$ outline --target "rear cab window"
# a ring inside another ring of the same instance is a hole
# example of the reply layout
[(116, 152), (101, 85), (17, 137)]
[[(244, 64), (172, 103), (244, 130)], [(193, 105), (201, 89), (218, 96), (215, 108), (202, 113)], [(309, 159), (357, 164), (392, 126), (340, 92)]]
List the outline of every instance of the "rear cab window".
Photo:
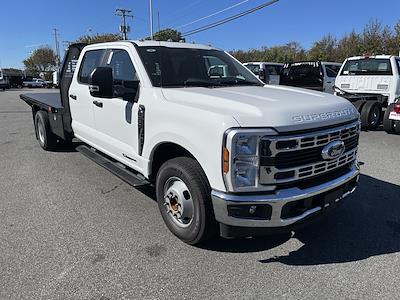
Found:
[(260, 65), (256, 64), (249, 64), (245, 65), (248, 69), (256, 75), (259, 75), (260, 69)]
[(364, 59), (349, 60), (346, 62), (341, 73), (342, 76), (355, 76), (376, 75), (389, 76), (393, 75), (390, 59), (362, 58)]
[(278, 65), (265, 65), (265, 69), (266, 69), (269, 75), (280, 75), (281, 71), (282, 71), (282, 67)]

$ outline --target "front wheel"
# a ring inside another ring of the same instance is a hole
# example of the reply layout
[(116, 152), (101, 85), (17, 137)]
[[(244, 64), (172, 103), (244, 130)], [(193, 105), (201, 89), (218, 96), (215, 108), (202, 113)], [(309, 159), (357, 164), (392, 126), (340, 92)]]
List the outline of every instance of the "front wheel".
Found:
[(210, 238), (215, 235), (217, 227), (213, 212), (211, 200), (211, 190), (205, 174), (201, 167), (196, 160), (188, 157), (178, 157), (165, 162), (161, 167), (157, 175), (156, 182), (156, 188), (157, 200), (160, 211), (164, 221), (171, 232), (183, 241), (189, 244), (198, 244)]

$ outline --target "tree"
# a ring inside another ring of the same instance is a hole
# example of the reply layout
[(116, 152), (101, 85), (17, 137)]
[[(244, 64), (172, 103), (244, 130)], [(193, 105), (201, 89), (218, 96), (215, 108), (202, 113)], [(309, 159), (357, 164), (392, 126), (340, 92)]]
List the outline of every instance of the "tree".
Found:
[(94, 35), (86, 35), (81, 37), (76, 41), (80, 43), (90, 44), (106, 42), (118, 41), (122, 39), (120, 34), (116, 33), (110, 33), (98, 34), (98, 33)]
[(382, 54), (384, 49), (383, 50), (382, 43), (382, 34), (383, 36), (382, 24), (377, 20), (371, 19), (367, 25), (365, 26), (363, 34), (363, 44), (364, 52), (367, 54)]
[(46, 78), (50, 77), (50, 73), (54, 71), (56, 67), (57, 63), (56, 64), (57, 58), (56, 54), (51, 48), (47, 47), (45, 48), (41, 48), (34, 51), (31, 56), (24, 60), (23, 62), (28, 73), (31, 73), (37, 76), (41, 74), (44, 74)]
[(306, 59), (306, 52), (300, 44), (296, 42), (290, 42), (289, 44), (269, 48), (265, 46), (260, 49), (251, 49), (247, 51), (241, 50), (235, 50), (231, 52), (232, 55), (242, 62), (258, 61), (281, 62), (286, 62), (304, 60)]
[(329, 34), (325, 36), (321, 39), (321, 40), (314, 43), (312, 47), (308, 52), (308, 59), (310, 60), (323, 61), (335, 61), (337, 57), (337, 41), (336, 39), (333, 35)]
[(285, 45), (281, 45), (268, 48), (264, 46), (260, 49), (239, 50), (235, 50), (231, 52), (236, 58), (243, 62), (256, 61), (283, 62), (288, 62), (306, 60), (319, 60), (343, 62), (347, 57), (369, 54), (381, 54), (398, 55), (400, 50), (400, 21), (392, 27), (388, 26), (384, 26), (377, 20), (372, 19), (364, 28), (363, 33), (358, 33), (354, 30), (339, 39), (331, 34), (326, 35), (314, 43), (312, 47), (307, 51), (298, 42), (291, 42)]
[[(182, 40), (184, 41), (185, 40), (182, 36), (181, 32), (178, 31), (173, 29), (168, 28), (159, 31), (154, 34), (153, 39), (157, 41), (169, 41), (178, 42)], [(149, 39), (151, 38), (147, 38), (145, 39)]]
[(336, 60), (339, 62), (343, 62), (347, 57), (354, 56), (362, 55), (363, 53), (363, 44), (362, 37), (353, 30), (350, 34), (345, 35), (338, 43), (337, 56)]

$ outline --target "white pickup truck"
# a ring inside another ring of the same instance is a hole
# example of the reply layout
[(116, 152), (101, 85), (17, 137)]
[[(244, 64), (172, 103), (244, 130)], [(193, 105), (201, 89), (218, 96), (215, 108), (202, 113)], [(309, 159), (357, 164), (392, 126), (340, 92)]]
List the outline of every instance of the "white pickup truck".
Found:
[(378, 55), (376, 56), (360, 56), (348, 58), (343, 64), (336, 79), (335, 86), (336, 94), (345, 98), (352, 102), (360, 113), (363, 128), (372, 130), (377, 128), (383, 119), (388, 119), (389, 114), (383, 118), (383, 108), (390, 107), (400, 95), (400, 57), (385, 55)]
[(46, 86), (46, 82), (42, 79), (38, 78), (34, 78), (30, 80), (24, 80), (23, 83), (23, 87), (34, 88), (41, 88)]
[(284, 64), (280, 63), (268, 62), (248, 62), (243, 64), (251, 71), (261, 80), (267, 84), (278, 85), (280, 84), (280, 75)]
[[(74, 44), (70, 46), (60, 73), (60, 93), (24, 94), (20, 97), (32, 107), (36, 136), (41, 147), (47, 149), (56, 148), (75, 137), (85, 143), (76, 149), (134, 186), (154, 184), (160, 212), (168, 228), (183, 241), (193, 245), (217, 234), (227, 238), (263, 234), (296, 228), (309, 219), (342, 202), (344, 198), (356, 189), (359, 176), (357, 153), (360, 127), (358, 114), (353, 105), (343, 98), (317, 92), (278, 86), (266, 86), (244, 66), (226, 52), (207, 46), (183, 43), (144, 41), (123, 41), (90, 45)], [(225, 66), (221, 76), (210, 75), (213, 66)]]

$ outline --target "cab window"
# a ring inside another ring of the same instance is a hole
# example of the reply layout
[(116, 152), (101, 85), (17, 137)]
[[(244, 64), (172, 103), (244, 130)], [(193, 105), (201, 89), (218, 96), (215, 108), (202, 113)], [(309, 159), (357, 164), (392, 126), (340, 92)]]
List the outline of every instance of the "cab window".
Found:
[(90, 50), (92, 51), (87, 51), (84, 56), (83, 59), (78, 76), (78, 80), (80, 83), (87, 84), (89, 83), (89, 78), (94, 69), (100, 66), (101, 66), (103, 58), (105, 54), (105, 50)]
[(340, 66), (334, 65), (327, 65), (325, 66), (327, 77), (334, 78), (332, 77), (337, 77), (337, 75), (340, 69)]
[(106, 65), (107, 66), (112, 68), (114, 83), (114, 96), (121, 98), (130, 98), (134, 97), (137, 91), (139, 82), (136, 71), (133, 64), (131, 59), (127, 51), (123, 50), (112, 50), (109, 54)]

